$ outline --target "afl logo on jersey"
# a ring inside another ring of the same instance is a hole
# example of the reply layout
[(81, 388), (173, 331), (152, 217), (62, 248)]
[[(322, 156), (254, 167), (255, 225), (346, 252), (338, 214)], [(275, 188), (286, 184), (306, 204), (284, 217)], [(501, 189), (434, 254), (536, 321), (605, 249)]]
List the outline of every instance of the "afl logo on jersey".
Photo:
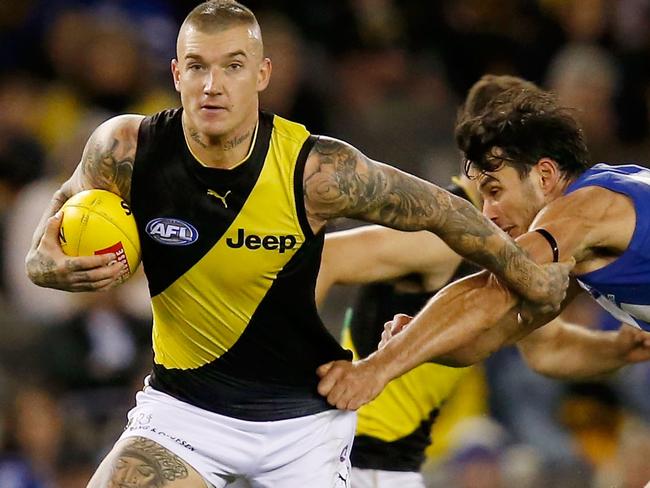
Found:
[(199, 238), (198, 231), (190, 224), (181, 220), (172, 218), (156, 218), (148, 223), (145, 230), (148, 235), (154, 240), (162, 244), (176, 246), (183, 246), (192, 244)]

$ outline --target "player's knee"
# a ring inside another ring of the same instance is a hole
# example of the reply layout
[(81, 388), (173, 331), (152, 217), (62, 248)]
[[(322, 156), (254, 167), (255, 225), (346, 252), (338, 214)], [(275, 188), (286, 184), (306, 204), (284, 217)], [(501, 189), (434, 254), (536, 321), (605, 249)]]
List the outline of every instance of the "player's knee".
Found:
[(109, 488), (125, 486), (143, 487), (164, 486), (171, 488), (205, 488), (206, 484), (201, 476), (187, 463), (172, 452), (152, 440), (141, 437), (126, 438), (118, 443), (100, 465), (95, 474), (88, 484), (86, 488)]

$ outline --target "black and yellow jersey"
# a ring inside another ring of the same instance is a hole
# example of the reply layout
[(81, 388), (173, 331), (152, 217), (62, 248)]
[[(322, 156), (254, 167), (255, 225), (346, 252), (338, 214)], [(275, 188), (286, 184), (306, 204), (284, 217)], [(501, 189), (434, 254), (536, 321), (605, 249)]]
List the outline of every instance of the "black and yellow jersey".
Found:
[[(375, 400), (359, 409), (356, 435), (351, 456), (352, 465), (358, 468), (394, 471), (418, 471), (425, 458), (425, 450), (431, 442), (431, 428), (443, 404), (454, 392), (469, 368), (453, 368), (431, 363), (426, 363), (391, 381)], [(423, 293), (400, 292), (393, 283), (378, 283), (364, 286), (360, 290), (354, 308), (349, 311), (343, 331), (343, 346), (353, 350), (356, 359), (365, 357), (375, 350), (380, 339), (384, 322), (397, 313), (416, 314), (426, 303), (436, 290)], [(476, 267), (463, 261), (451, 281), (476, 271)], [(421, 275), (412, 275), (402, 279), (408, 281), (415, 281), (412, 288), (422, 288)], [(447, 189), (463, 198), (468, 198), (461, 186), (454, 184)]]
[(142, 260), (152, 300), (154, 365), (151, 386), (201, 408), (246, 420), (277, 420), (312, 414), (331, 408), (316, 390), (318, 365), (350, 356), (325, 329), (316, 312), (314, 293), (324, 234), (314, 235), (306, 219), (302, 182), (305, 161), (315, 139), (303, 126), (262, 111), (249, 153), (243, 162), (228, 170), (205, 167), (191, 153), (182, 131), (182, 109), (165, 111), (144, 119), (140, 128), (131, 190), (132, 206), (142, 245)]

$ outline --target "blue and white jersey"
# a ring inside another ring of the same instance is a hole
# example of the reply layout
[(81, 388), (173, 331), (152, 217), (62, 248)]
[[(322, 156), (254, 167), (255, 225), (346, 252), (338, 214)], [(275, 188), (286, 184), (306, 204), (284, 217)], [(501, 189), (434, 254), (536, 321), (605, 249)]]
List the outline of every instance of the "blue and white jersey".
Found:
[(608, 312), (621, 321), (650, 331), (650, 170), (636, 165), (611, 166), (603, 163), (592, 166), (567, 188), (566, 195), (587, 186), (598, 186), (626, 195), (633, 201), (636, 212), (636, 226), (628, 248), (615, 260), (602, 268), (579, 276), (578, 282)]

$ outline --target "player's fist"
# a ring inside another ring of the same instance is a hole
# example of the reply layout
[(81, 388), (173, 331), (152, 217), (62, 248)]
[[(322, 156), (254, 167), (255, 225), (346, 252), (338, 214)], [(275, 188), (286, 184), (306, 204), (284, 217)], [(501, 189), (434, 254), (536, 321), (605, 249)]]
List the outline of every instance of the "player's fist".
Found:
[(399, 314), (395, 315), (391, 321), (387, 321), (384, 325), (384, 330), (381, 336), (381, 340), (379, 344), (379, 348), (384, 347), (391, 339), (393, 337), (400, 332), (412, 321), (413, 317), (405, 314)]
[(620, 358), (627, 363), (635, 363), (650, 360), (650, 333), (644, 331), (640, 329), (624, 324), (623, 323), (617, 334), (616, 343)]

